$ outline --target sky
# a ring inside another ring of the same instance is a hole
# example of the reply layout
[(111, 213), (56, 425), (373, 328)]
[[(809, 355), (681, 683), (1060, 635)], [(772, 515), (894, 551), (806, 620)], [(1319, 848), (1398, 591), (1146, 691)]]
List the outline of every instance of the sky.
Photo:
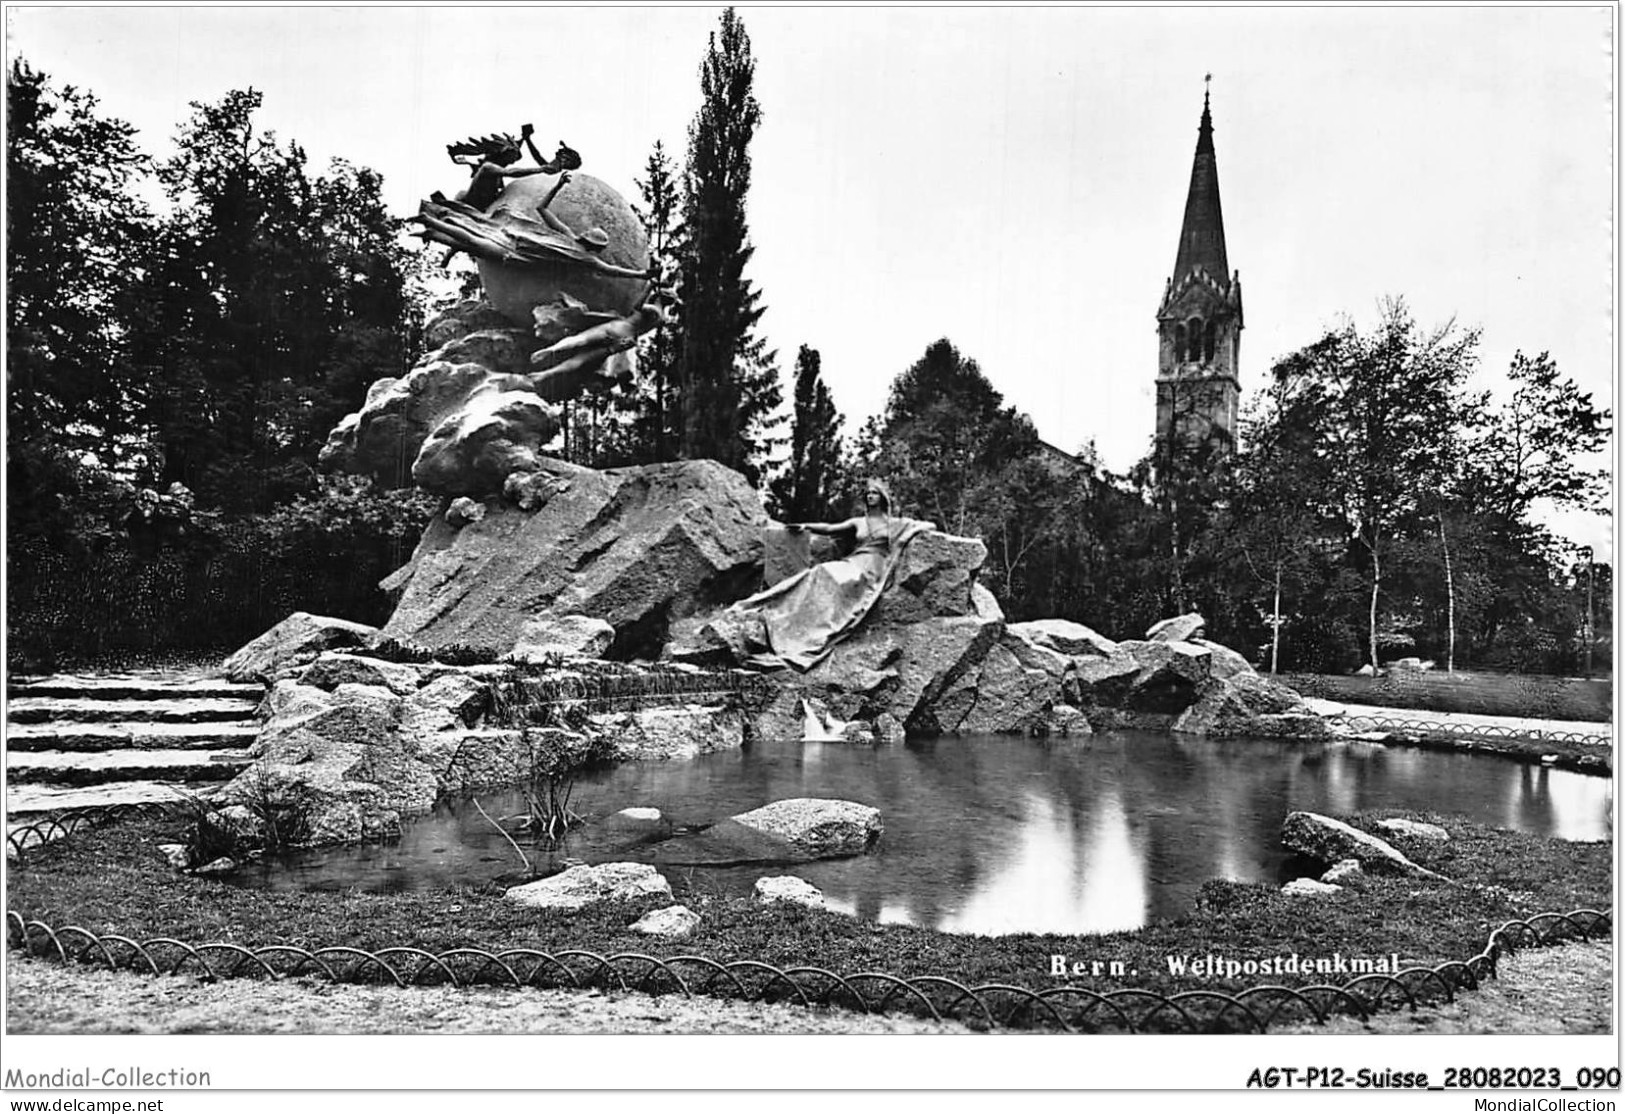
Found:
[[(824, 375), (851, 431), (883, 407), (890, 380), (946, 336), (1057, 446), (1074, 451), (1092, 442), (1104, 467), (1123, 471), (1148, 451), (1153, 429), (1157, 306), (1173, 263), (1207, 73), (1212, 73), (1212, 111), (1230, 265), (1240, 272), (1246, 312), (1240, 359), (1244, 398), (1260, 388), (1272, 363), (1348, 317), (1369, 326), (1383, 297), (1404, 296), (1419, 323), (1481, 328), (1479, 385), (1495, 390), (1515, 351), (1546, 352), (1604, 407), (1613, 408), (1614, 11), (1610, 8), (1213, 7), (1017, 8), (759, 8), (743, 5), (763, 119), (753, 146), (748, 218), (756, 253), (748, 271), (769, 306), (761, 327), (788, 378), (800, 344), (820, 350)], [(432, 191), (461, 188), (465, 173), (447, 162), (445, 143), (533, 122), (543, 152), (562, 139), (582, 153), (584, 169), (630, 196), (657, 139), (680, 161), (699, 96), (698, 68), (721, 7), (73, 8), (9, 6), (7, 54), (99, 96), (103, 111), (137, 125), (145, 149), (162, 155), (189, 105), (249, 85), (264, 93), (261, 125), (302, 144), (317, 167), (336, 155), (381, 171), (390, 209), (406, 216)], [(1566, 513), (1550, 518), (1558, 532), (1612, 559), (1609, 520)]]

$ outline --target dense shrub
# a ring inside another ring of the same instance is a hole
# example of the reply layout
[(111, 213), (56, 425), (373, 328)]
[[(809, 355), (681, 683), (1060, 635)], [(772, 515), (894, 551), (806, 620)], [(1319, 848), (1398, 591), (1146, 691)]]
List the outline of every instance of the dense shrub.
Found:
[[(164, 507), (139, 490), (130, 496), (114, 488), (108, 496), (73, 509), (78, 530), (37, 531), (9, 538), (7, 598), (9, 620), (8, 668), (21, 671), (57, 668), (76, 662), (130, 658), (159, 648), (174, 652), (230, 651), (298, 609), (377, 625), (386, 619), (392, 605), (377, 583), (406, 560), (437, 504), (431, 498), (409, 491), (377, 492), (355, 477), (340, 477), (266, 516), (140, 513), (143, 506)], [(128, 498), (135, 510), (121, 514), (116, 508)]]

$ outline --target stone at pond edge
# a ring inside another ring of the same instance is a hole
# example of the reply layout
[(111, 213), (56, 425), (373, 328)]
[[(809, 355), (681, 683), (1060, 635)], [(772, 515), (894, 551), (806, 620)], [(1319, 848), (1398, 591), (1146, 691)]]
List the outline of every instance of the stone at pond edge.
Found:
[(791, 875), (760, 877), (754, 885), (753, 895), (760, 904), (790, 903), (817, 909), (828, 909), (826, 899), (821, 890), (799, 877)]
[(237, 864), (229, 857), (223, 856), (196, 868), (192, 873), (203, 876), (218, 876), (226, 874), (236, 869)]
[(1437, 825), (1400, 818), (1392, 818), (1378, 821), (1373, 825), (1391, 836), (1408, 837), (1434, 842), (1449, 842), (1450, 836), (1446, 829)]
[(627, 712), (598, 714), (588, 717), (586, 731), (606, 742), (607, 756), (617, 761), (681, 759), (740, 747), (744, 740), (743, 714), (732, 708), (693, 704), (646, 708)]
[(363, 624), (302, 612), (295, 612), (229, 656), (221, 666), (228, 680), (234, 682), (269, 682), (273, 675), (290, 666), (316, 657), (324, 650), (365, 645), (377, 634), (377, 629)]
[(1338, 862), (1321, 875), (1320, 881), (1327, 884), (1344, 885), (1364, 877), (1364, 871), (1358, 859), (1346, 859)]
[(837, 857), (859, 854), (868, 849), (884, 831), (881, 816), (877, 809), (850, 801), (812, 798), (797, 798), (777, 801), (731, 818), (736, 823), (783, 840), (804, 854), (814, 857)]
[(670, 884), (654, 867), (638, 863), (623, 862), (589, 866), (576, 866), (547, 878), (510, 889), (504, 894), (507, 899), (528, 907), (573, 912), (600, 903), (652, 896), (673, 897)]
[(630, 930), (641, 934), (671, 938), (685, 938), (691, 936), (701, 921), (700, 916), (681, 904), (649, 912), (631, 925)]
[(1384, 840), (1354, 828), (1346, 823), (1323, 815), (1300, 811), (1288, 814), (1282, 829), (1282, 844), (1288, 849), (1323, 863), (1337, 863), (1347, 859), (1358, 860), (1365, 869), (1383, 873), (1411, 874), (1437, 878), (1442, 877), (1414, 863)]
[(1281, 891), (1284, 895), (1300, 897), (1311, 897), (1328, 896), (1342, 891), (1342, 886), (1327, 883), (1308, 878), (1299, 878), (1291, 881), (1282, 886)]
[(322, 654), (296, 675), (298, 683), (331, 692), (341, 684), (350, 683), (385, 687), (398, 695), (405, 696), (418, 690), (421, 678), (418, 671), (410, 665), (392, 663), (364, 655), (329, 651)]

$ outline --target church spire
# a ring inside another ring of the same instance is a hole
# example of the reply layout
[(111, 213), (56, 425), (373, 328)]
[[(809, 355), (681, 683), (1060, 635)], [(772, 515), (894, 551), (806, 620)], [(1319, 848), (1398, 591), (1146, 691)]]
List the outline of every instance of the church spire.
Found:
[(1214, 146), (1209, 94), (1205, 92), (1198, 138), (1173, 277), (1176, 284), (1198, 265), (1211, 277), (1225, 284), (1230, 278), (1226, 250)]

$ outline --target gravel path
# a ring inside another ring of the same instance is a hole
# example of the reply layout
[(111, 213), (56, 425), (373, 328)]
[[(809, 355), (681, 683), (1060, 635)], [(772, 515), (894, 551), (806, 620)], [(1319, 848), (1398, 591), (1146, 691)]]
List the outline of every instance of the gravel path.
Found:
[(95, 1034), (210, 1033), (238, 1034), (547, 1033), (580, 1034), (726, 1033), (927, 1034), (971, 1032), (963, 1026), (901, 1017), (874, 1017), (846, 1011), (732, 1002), (704, 997), (654, 996), (630, 992), (341, 986), (311, 978), (267, 982), (245, 978), (209, 985), (190, 977), (158, 977), (7, 956), (7, 1032)]
[[(391, 1033), (752, 1034), (766, 1033), (913, 1034), (969, 1033), (965, 1026), (901, 1017), (873, 1017), (845, 1011), (618, 992), (341, 986), (309, 978), (268, 982), (244, 979), (209, 985), (188, 977), (157, 977), (8, 956), (8, 1033), (245, 1033), (387, 1034)], [(1349, 1018), (1272, 1030), (1281, 1033), (1355, 1033), (1562, 1034), (1609, 1032), (1612, 1018), (1613, 948), (1609, 941), (1524, 950), (1502, 962), (1499, 977), (1447, 1004), (1411, 1012), (1405, 1009), (1383, 1012), (1368, 1023)]]
[(1306, 1025), (1280, 1029), (1281, 1033), (1482, 1034), (1488, 1033), (1551, 1034), (1607, 1033), (1611, 1031), (1613, 978), (1613, 942), (1592, 941), (1523, 950), (1500, 962), (1498, 978), (1484, 982), (1478, 991), (1460, 993), (1455, 1002), (1413, 1012), (1403, 1009), (1378, 1014), (1369, 1024), (1347, 1017), (1334, 1019), (1324, 1026)]

